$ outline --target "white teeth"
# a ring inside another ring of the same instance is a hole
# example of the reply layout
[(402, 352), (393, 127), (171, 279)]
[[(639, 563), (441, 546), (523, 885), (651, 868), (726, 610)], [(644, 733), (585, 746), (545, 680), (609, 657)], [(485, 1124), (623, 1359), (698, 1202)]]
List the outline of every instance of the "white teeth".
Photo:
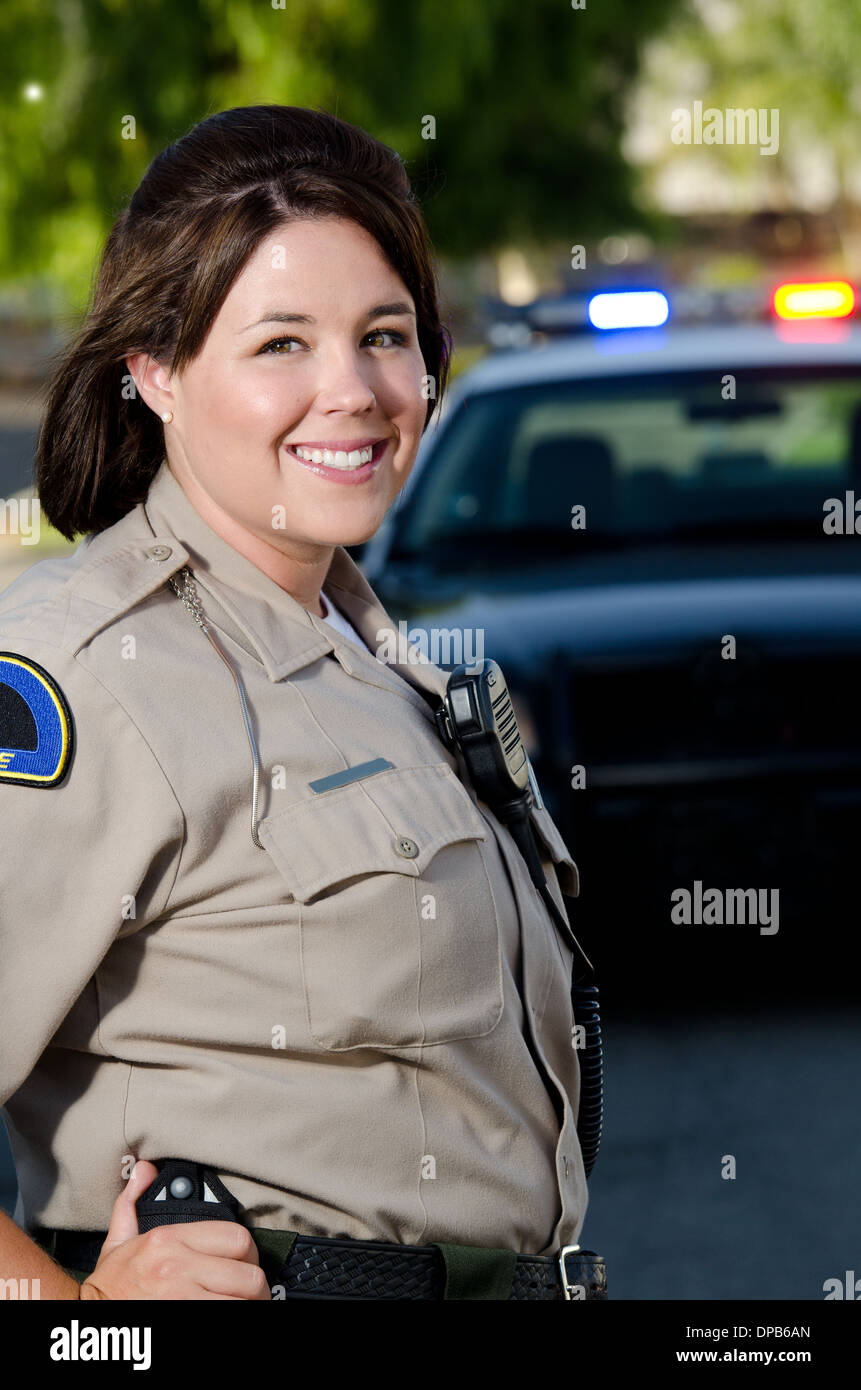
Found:
[(338, 450), (334, 452), (327, 449), (312, 449), (301, 446), (288, 446), (298, 457), (306, 461), (345, 471), (353, 470), (371, 461), (373, 454), (373, 446), (349, 451)]

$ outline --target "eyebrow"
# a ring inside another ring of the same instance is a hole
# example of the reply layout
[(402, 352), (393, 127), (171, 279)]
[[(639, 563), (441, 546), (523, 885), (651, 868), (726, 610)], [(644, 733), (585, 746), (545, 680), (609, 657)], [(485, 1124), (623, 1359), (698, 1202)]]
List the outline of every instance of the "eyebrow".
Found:
[[(288, 324), (293, 323), (312, 324), (317, 321), (309, 315), (273, 310), (266, 313), (264, 317), (240, 330), (241, 334), (265, 323), (274, 322)], [(366, 322), (378, 317), (391, 316), (408, 316), (415, 317), (415, 313), (405, 301), (395, 301), (388, 303), (378, 304), (369, 310), (366, 316)]]

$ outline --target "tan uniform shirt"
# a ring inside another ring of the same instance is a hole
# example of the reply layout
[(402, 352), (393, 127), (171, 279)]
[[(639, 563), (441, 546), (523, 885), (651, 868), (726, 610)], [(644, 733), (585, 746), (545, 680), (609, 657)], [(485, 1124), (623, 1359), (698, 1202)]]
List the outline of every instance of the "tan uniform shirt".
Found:
[[(337, 546), (324, 587), (370, 649), (361, 648), (304, 607), (210, 529), (163, 463), (144, 503), (64, 559), (41, 561), (0, 596), (0, 650), (37, 663), (60, 687), (71, 711), (75, 748), (65, 779), (51, 787), (0, 781), (0, 1086), (20, 1183), (19, 1221), (66, 1228), (106, 1229), (127, 1157), (192, 1159), (212, 1166), (245, 1207), (250, 1225), (413, 1244), (436, 1240), (548, 1254), (579, 1238), (588, 1196), (575, 1125), (580, 1083), (570, 1004), (571, 958), (508, 832), (476, 795), (461, 763), (438, 737), (431, 706), (445, 690), (446, 674), (431, 664), (387, 664), (373, 653), (393, 623), (345, 549)], [(188, 563), (206, 616), (243, 681), (261, 763), (257, 846), (251, 835), (252, 757), (237, 687), (230, 671), (166, 581)], [(558, 902), (577, 889), (576, 869), (548, 812), (535, 810), (549, 884)], [(309, 783), (381, 756), (394, 767), (321, 793)], [(414, 841), (413, 858), (398, 851), (403, 838)]]

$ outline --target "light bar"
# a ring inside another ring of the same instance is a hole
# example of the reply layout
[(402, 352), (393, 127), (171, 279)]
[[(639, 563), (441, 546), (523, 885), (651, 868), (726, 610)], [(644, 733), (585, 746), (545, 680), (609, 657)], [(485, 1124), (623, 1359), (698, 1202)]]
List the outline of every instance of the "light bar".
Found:
[(661, 326), (669, 318), (669, 301), (662, 292), (653, 290), (606, 292), (593, 295), (588, 303), (587, 315), (592, 327), (602, 330)]
[(779, 286), (774, 290), (773, 305), (775, 314), (782, 320), (802, 320), (846, 317), (852, 313), (855, 305), (855, 295), (851, 284), (843, 281), (805, 282), (786, 283)]

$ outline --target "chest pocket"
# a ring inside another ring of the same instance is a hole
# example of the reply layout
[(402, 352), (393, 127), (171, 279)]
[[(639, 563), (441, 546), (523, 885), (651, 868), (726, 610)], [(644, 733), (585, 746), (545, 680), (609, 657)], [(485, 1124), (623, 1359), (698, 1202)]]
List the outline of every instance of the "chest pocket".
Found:
[(491, 882), (483, 846), (489, 831), (450, 765), (444, 763), (405, 769), (396, 768), (309, 798), (260, 823), (259, 836), (301, 908), (301, 961), (309, 1028), (316, 1043), (329, 1050), (420, 1046), (480, 1036), (493, 1030), (503, 1010), (500, 918), (494, 892), (505, 892), (505, 884)]

